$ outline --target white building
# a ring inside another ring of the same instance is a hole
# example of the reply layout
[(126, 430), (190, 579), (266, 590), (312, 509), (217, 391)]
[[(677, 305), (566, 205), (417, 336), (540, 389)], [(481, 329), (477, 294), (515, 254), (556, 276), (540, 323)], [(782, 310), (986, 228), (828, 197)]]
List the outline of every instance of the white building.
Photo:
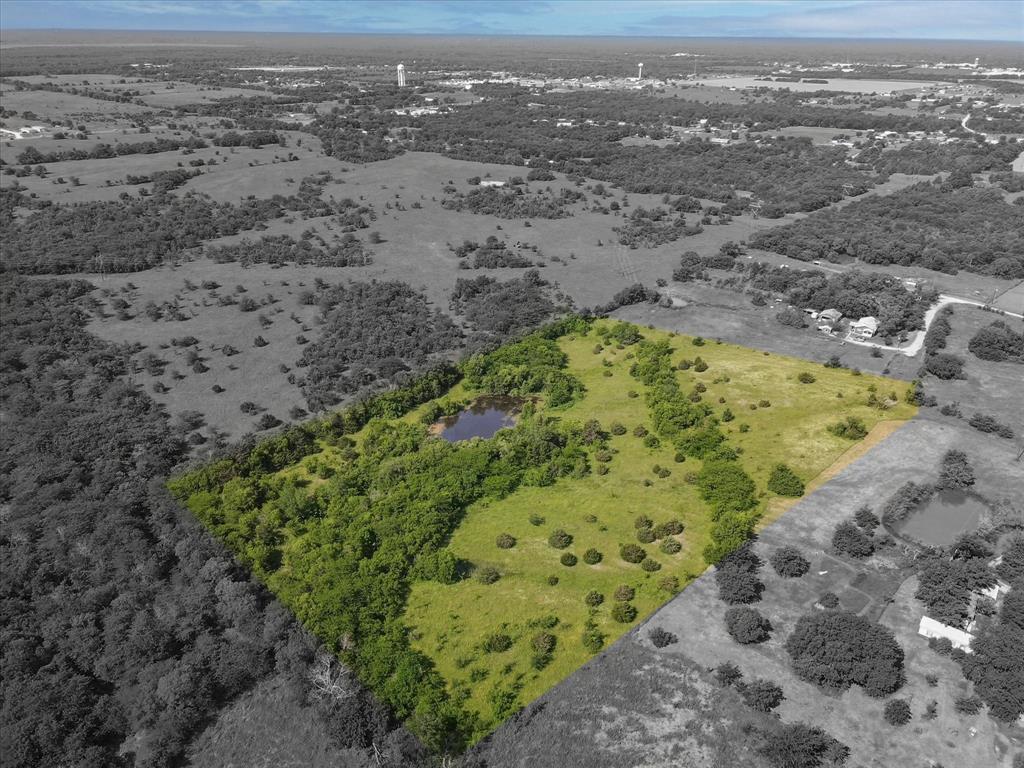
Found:
[(483, 179), (479, 182), (481, 187), (502, 187), (506, 185), (506, 181), (491, 179)]
[(970, 646), (973, 636), (968, 632), (942, 623), (927, 616), (922, 616), (919, 627), (919, 635), (929, 638), (944, 638), (949, 640), (954, 647), (969, 653), (971, 652)]
[(871, 338), (877, 333), (878, 327), (878, 320), (872, 316), (863, 317), (851, 324), (850, 331), (851, 337), (861, 340), (866, 340)]

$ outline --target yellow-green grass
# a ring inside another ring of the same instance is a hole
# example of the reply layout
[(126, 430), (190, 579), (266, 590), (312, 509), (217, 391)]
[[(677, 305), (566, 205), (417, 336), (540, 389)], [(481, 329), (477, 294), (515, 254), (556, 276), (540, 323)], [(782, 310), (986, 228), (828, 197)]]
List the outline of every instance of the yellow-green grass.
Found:
[[(629, 430), (609, 441), (615, 453), (607, 474), (560, 480), (553, 486), (524, 488), (500, 501), (483, 501), (471, 507), (449, 543), (454, 554), (477, 566), (494, 565), (502, 574), (500, 580), (488, 586), (470, 578), (448, 586), (425, 581), (414, 584), (405, 612), (414, 647), (431, 657), (454, 691), (465, 697), (465, 706), (480, 715), (483, 733), (495, 726), (489, 694), (494, 686), (520, 686), (519, 703), (525, 704), (574, 671), (592, 655), (581, 644), (584, 625), (590, 615), (610, 642), (632, 626), (612, 621), (613, 592), (620, 583), (635, 587), (638, 621), (671, 596), (657, 585), (665, 576), (676, 576), (683, 587), (706, 567), (701, 554), (711, 531), (708, 510), (686, 478), (701, 467), (695, 459), (676, 464), (672, 447), (647, 448), (631, 431), (639, 424), (650, 425), (641, 387), (629, 374), (630, 349), (593, 351), (599, 335), (593, 330), (589, 335), (563, 339), (560, 344), (570, 358), (570, 371), (586, 384), (586, 396), (569, 408), (551, 412), (567, 420), (598, 419), (606, 430), (617, 421)], [(701, 381), (708, 387), (703, 399), (719, 413), (730, 407), (736, 419), (723, 425), (732, 446), (743, 450), (739, 461), (763, 491), (774, 464), (785, 461), (806, 482), (831, 466), (852, 444), (827, 432), (826, 425), (851, 414), (860, 417), (870, 429), (881, 421), (909, 419), (917, 409), (901, 401), (884, 411), (866, 404), (873, 385), (880, 397), (903, 393), (903, 383), (712, 341), (696, 347), (689, 336), (673, 336), (673, 362), (700, 356), (709, 364), (707, 372), (678, 371), (685, 392)], [(663, 567), (653, 574), (619, 559), (620, 543), (637, 543), (634, 521), (642, 513), (659, 523), (676, 517), (685, 524), (680, 553), (666, 556), (655, 543), (642, 545)], [(557, 646), (551, 663), (539, 671), (532, 668), (530, 639), (538, 632), (537, 622), (548, 615), (558, 616)], [(574, 567), (565, 567), (558, 561), (563, 551), (548, 546), (547, 537), (558, 527), (575, 537), (568, 551), (580, 558)], [(486, 635), (500, 631), (513, 637), (514, 645), (506, 652), (486, 654), (479, 648)], [(592, 546), (605, 556), (596, 567), (583, 563), (583, 553)], [(592, 589), (604, 594), (605, 602), (594, 611), (583, 600)], [(518, 540), (513, 549), (499, 549), (494, 540), (503, 532)], [(671, 337), (666, 332), (643, 330), (652, 341)], [(671, 475), (660, 479), (652, 470), (656, 464), (671, 470)], [(812, 372), (815, 383), (799, 383), (798, 374)], [(545, 518), (538, 527), (529, 520), (532, 513)], [(764, 491), (762, 509), (774, 498)], [(558, 576), (558, 584), (549, 585), (548, 576)]]

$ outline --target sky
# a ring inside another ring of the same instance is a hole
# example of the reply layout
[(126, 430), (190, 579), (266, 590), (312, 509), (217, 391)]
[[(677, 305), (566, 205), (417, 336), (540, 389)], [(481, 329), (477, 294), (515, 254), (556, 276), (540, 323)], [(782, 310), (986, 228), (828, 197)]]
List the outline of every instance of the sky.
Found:
[(0, 29), (107, 29), (408, 34), (584, 35), (747, 37), (796, 37), (1007, 40), (1024, 41), (1024, 0), (0, 0)]

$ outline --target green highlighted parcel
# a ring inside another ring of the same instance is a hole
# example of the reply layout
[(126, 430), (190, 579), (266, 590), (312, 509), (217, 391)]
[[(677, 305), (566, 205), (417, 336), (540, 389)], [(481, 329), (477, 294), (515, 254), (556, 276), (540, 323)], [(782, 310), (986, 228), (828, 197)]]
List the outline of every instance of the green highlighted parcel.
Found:
[[(611, 322), (568, 318), (460, 366), (443, 366), (399, 390), (380, 395), (169, 481), (170, 488), (227, 546), (433, 750), (456, 751), (487, 734), (522, 706), (574, 671), (724, 555), (746, 541), (772, 498), (795, 495), (878, 422), (912, 417), (899, 382), (726, 344)], [(524, 398), (516, 425), (490, 436), (452, 444), (431, 434), (430, 424), (488, 392)]]

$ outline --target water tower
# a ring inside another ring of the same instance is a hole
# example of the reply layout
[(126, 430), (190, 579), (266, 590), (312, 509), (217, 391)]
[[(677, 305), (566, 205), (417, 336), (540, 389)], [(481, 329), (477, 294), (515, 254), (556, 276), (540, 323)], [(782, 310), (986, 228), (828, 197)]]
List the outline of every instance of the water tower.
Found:
[(397, 64), (397, 79), (399, 87), (405, 87), (406, 83), (405, 68), (403, 63)]
[(642, 62), (638, 64), (638, 77), (637, 79), (639, 80), (643, 78), (643, 64)]

